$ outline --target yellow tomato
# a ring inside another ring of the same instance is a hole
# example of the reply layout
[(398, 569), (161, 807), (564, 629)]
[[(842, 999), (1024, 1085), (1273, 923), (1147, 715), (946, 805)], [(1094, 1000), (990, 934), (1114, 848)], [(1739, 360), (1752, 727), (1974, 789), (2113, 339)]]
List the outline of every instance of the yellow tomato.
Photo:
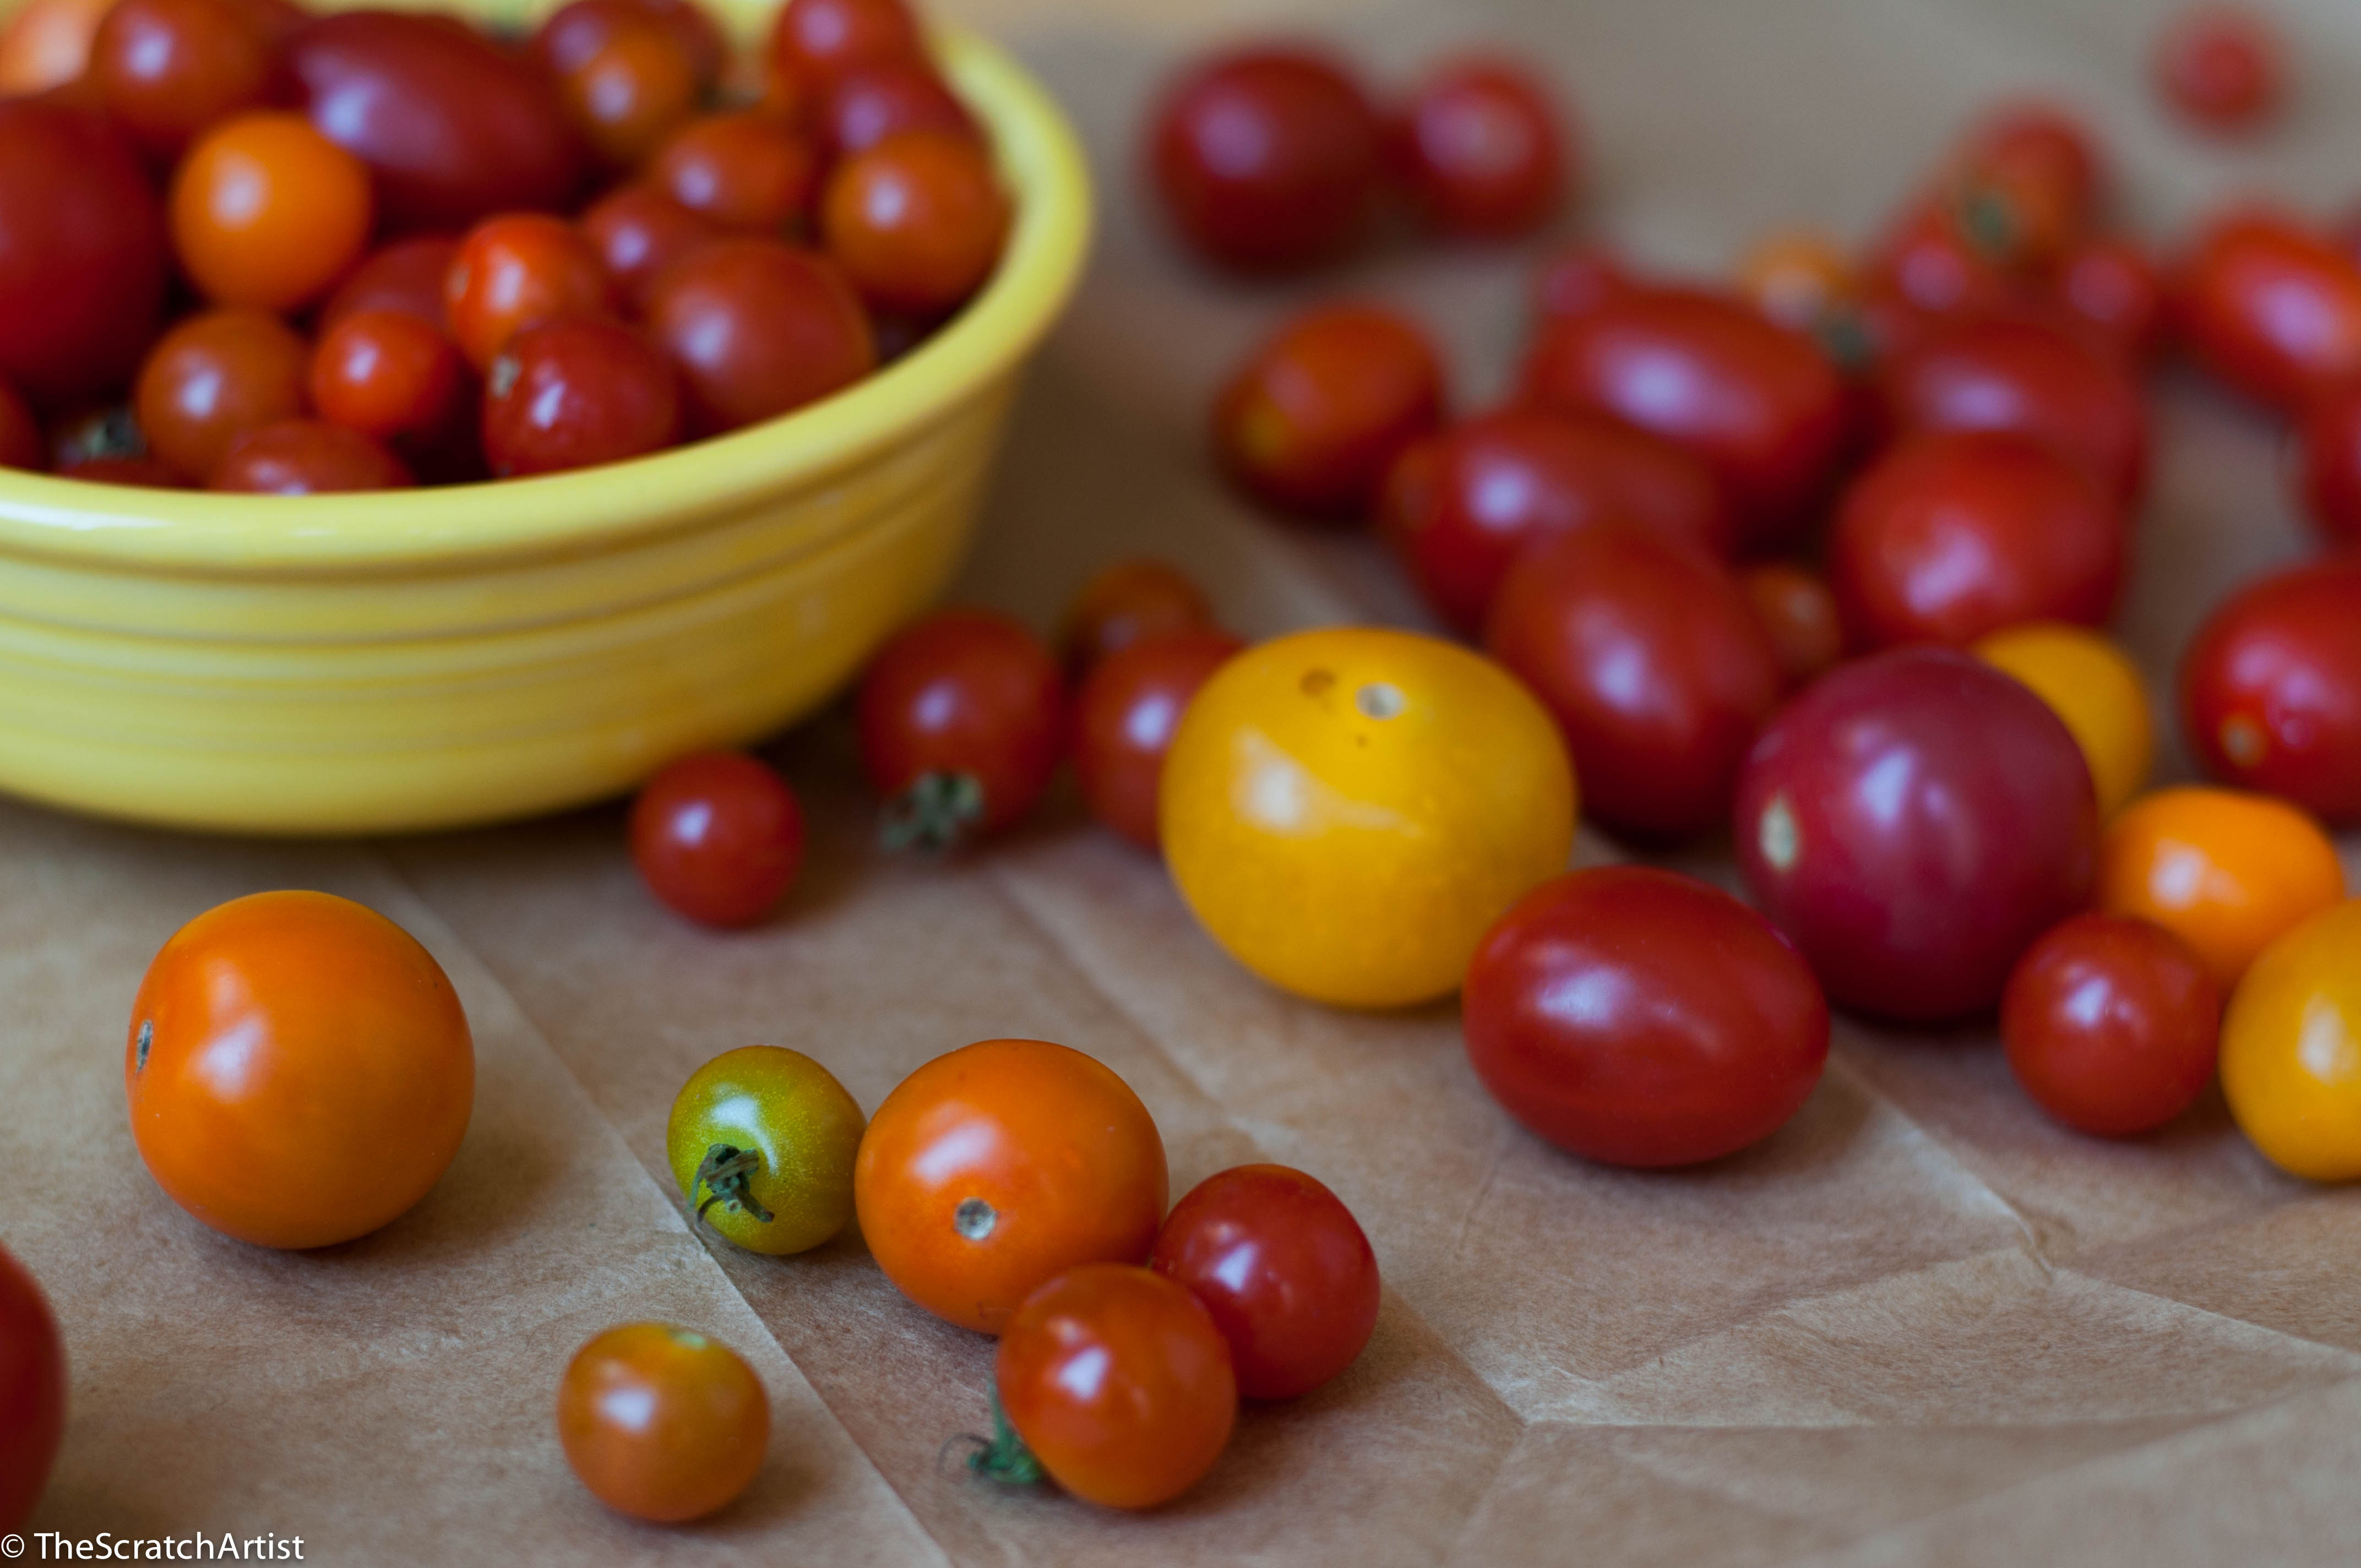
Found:
[(2224, 988), (2233, 985), (2255, 957), (2282, 933), (2345, 896), (2343, 872), (2334, 846), (2322, 828), (2301, 809), (2273, 797), (2218, 787), (2188, 786), (2158, 791), (2132, 804), (2109, 822), (2103, 837), (2095, 903), (2107, 913), (2140, 917), (2171, 929), (2188, 943)]
[(2224, 1095), (2240, 1127), (2264, 1155), (2293, 1175), (2322, 1182), (2361, 1179), (2361, 901), (2351, 901), (2317, 914), (2275, 941), (2251, 966), (2234, 996), (2224, 1024), (2220, 1064)]
[(1512, 675), (1482, 655), (1433, 638), (1389, 630), (1346, 628), (1301, 632), (1255, 647), (1226, 663), (1191, 702), (1164, 765), (1159, 798), (1165, 859), (1183, 896), (1207, 932), (1246, 967), (1282, 989), (1323, 1002), (1359, 1007), (1400, 1007), (1454, 992), (1483, 932), (1517, 897), (1565, 865), (1576, 817), (1574, 770), (1551, 717)]
[(2008, 628), (1984, 638), (1972, 649), (1977, 656), (2012, 675), (2044, 699), (2065, 723), (2084, 753), (2095, 786), (2102, 819), (2111, 817), (2145, 785), (2153, 763), (2156, 741), (2154, 720), (2137, 668), (2119, 646), (2101, 634), (2081, 627), (2054, 623), (2036, 623)]

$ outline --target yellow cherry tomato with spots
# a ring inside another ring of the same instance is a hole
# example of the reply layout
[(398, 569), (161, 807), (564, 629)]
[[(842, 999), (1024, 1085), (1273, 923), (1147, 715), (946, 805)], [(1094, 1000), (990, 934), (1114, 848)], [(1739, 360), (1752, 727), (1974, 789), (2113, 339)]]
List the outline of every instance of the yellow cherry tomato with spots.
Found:
[(2223, 987), (2230, 988), (2265, 947), (2291, 927), (2345, 898), (2344, 873), (2334, 845), (2319, 824), (2299, 808), (2277, 798), (2219, 787), (2187, 786), (2158, 791), (2135, 802), (2110, 820), (2103, 835), (2095, 904), (2105, 913), (2138, 917), (2167, 927), (2186, 941)]
[(840, 1232), (854, 1214), (853, 1169), (866, 1122), (857, 1103), (826, 1068), (804, 1054), (783, 1047), (754, 1046), (729, 1051), (705, 1064), (687, 1081), (674, 1102), (667, 1131), (667, 1160), (697, 1220), (741, 1248), (772, 1255), (802, 1252), (824, 1243)]
[(2239, 1127), (2266, 1157), (2292, 1175), (2324, 1183), (2361, 1179), (2361, 901), (2350, 901), (2315, 915), (2272, 943), (2250, 967), (2233, 997), (2223, 1028), (2220, 1069), (2224, 1094)]
[(1299, 632), (1234, 657), (1197, 694), (1180, 726), (1164, 766), (1159, 805), (1165, 858), (1181, 894), (1206, 931), (1238, 961), (1279, 988), (1323, 1003), (1367, 1008), (1407, 1006), (1455, 992), (1485, 930), (1520, 895), (1565, 866), (1578, 806), (1574, 772), (1556, 727), (1538, 702), (1500, 665), (1455, 643), (1392, 629), (1341, 628)]
[(2153, 765), (2157, 740), (2153, 711), (2138, 671), (2125, 652), (2104, 635), (2079, 626), (2043, 622), (2015, 626), (1992, 634), (1974, 645), (1974, 655), (2009, 674), (2041, 696), (2066, 725), (2084, 754), (2094, 784), (2102, 819), (2109, 818), (2145, 786)]

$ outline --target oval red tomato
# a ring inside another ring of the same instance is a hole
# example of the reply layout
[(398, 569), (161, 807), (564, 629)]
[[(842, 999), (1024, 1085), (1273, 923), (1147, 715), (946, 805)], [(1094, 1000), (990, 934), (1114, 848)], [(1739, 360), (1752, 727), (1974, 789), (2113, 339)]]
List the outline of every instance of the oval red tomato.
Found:
[(2176, 291), (2181, 334), (2201, 362), (2229, 384), (2267, 403), (2291, 410), (2361, 370), (2361, 262), (2327, 235), (2291, 216), (2265, 210), (2246, 210), (2218, 219), (2202, 233), (2182, 267)]
[(2334, 825), (2361, 820), (2361, 560), (2340, 555), (2284, 571), (2246, 587), (2215, 609), (2188, 646), (2178, 674), (2184, 734), (2203, 769), (2219, 780), (2290, 799)]
[(1213, 407), (1213, 443), (1225, 469), (1243, 488), (1271, 505), (1307, 515), (1357, 516), (1375, 496), (1389, 466), (1407, 444), (1438, 422), (1444, 402), (1440, 357), (1420, 325), (1390, 309), (1359, 302), (1323, 304), (1300, 313), (1259, 345), (1224, 388)]

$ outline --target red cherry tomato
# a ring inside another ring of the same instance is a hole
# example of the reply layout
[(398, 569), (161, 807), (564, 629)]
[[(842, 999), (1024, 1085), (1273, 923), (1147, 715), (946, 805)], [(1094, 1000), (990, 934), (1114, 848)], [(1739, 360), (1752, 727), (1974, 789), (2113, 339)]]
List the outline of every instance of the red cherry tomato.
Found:
[(348, 316), (366, 311), (393, 311), (413, 316), (441, 332), (446, 330), (445, 290), (451, 266), (458, 252), (457, 242), (445, 237), (423, 236), (395, 241), (368, 256), (330, 296), (318, 313), (318, 327), (324, 334)]
[(0, 1532), (16, 1532), (27, 1521), (45, 1487), (63, 1431), (66, 1398), (65, 1361), (60, 1332), (38, 1281), (5, 1247), (0, 1247)]
[(874, 337), (862, 302), (840, 272), (826, 258), (767, 239), (730, 238), (698, 247), (655, 277), (647, 289), (645, 313), (648, 325), (680, 370), (687, 390), (693, 428), (707, 433), (725, 432), (790, 411), (863, 378), (875, 365)]
[(2361, 559), (2340, 555), (2288, 570), (2244, 587), (2215, 609), (2186, 649), (2178, 675), (2184, 735), (2204, 771), (2228, 784), (2284, 796), (2335, 826), (2361, 820)]
[(88, 68), (111, 116), (150, 151), (161, 157), (176, 156), (203, 129), (242, 109), (260, 104), (271, 83), (273, 42), (255, 16), (226, 0), (117, 0), (98, 26)]
[(2050, 267), (2086, 229), (2103, 192), (2099, 154), (2085, 124), (2071, 113), (2050, 104), (2029, 102), (2007, 106), (1977, 124), (1965, 139), (1952, 174), (1950, 198), (1982, 252), (2012, 269), (2043, 269)]
[(610, 1328), (582, 1345), (566, 1369), (557, 1403), (557, 1425), (568, 1464), (588, 1490), (609, 1507), (633, 1518), (662, 1523), (682, 1522), (715, 1512), (743, 1492), (762, 1469), (771, 1430), (766, 1391), (750, 1366), (730, 1348), (701, 1333), (662, 1322), (635, 1322)]
[(1343, 1201), (1311, 1176), (1284, 1166), (1258, 1164), (1228, 1168), (1200, 1183), (1174, 1205), (1159, 1236), (1148, 1266), (1186, 1288), (1207, 1310), (1229, 1347), (1239, 1395), (1258, 1399), (1291, 1398), (1311, 1392), (1343, 1372), (1367, 1345), (1379, 1313), (1381, 1291), (1377, 1260), (1363, 1231)]
[(2003, 433), (1924, 435), (1896, 449), (1855, 480), (1840, 504), (1828, 545), (1828, 579), (1852, 645), (1867, 650), (1929, 641), (1960, 647), (2004, 627), (2033, 620), (2060, 620), (2097, 627), (2109, 619), (2122, 586), (2128, 541), (2120, 513), (2088, 475), (2027, 437)]
[(1538, 317), (1545, 322), (1555, 317), (1585, 313), (1634, 285), (1620, 259), (1602, 246), (1586, 242), (1555, 253), (1533, 275), (1532, 305)]
[(206, 482), (237, 440), (265, 426), (301, 417), (304, 413), (311, 355), (303, 341), (274, 315), (245, 308), (214, 311), (185, 318), (159, 338), (140, 372), (134, 397), (137, 421), (153, 455), (192, 481)]
[(1605, 1163), (1652, 1168), (1686, 1165), (1723, 1157), (1766, 1137), (1791, 1118), (1820, 1080), (1830, 1024), (1819, 984), (1794, 948), (1763, 917), (1719, 889), (1689, 877), (1642, 866), (1612, 866), (1557, 877), (1527, 894), (1496, 922), (1477, 951), (1462, 995), (1468, 1056), (1486, 1089), (1522, 1124), (1560, 1148)]
[(750, 927), (769, 914), (792, 887), (801, 865), (805, 841), (804, 817), (795, 794), (773, 768), (740, 751), (709, 751), (684, 757), (665, 766), (643, 785), (631, 808), (629, 831), (631, 856), (646, 885), (663, 903), (691, 920), (719, 927)]
[(1343, 67), (1322, 54), (1290, 48), (1250, 48), (1202, 61), (1169, 86), (1154, 117), (1149, 151), (1152, 174), (1168, 214), (1181, 236), (1204, 258), (1229, 268), (1257, 271), (1295, 269), (1334, 260), (1356, 246), (1368, 231), (1382, 172), (1379, 121), (1357, 83)]
[(482, 450), (497, 477), (551, 473), (625, 460), (671, 445), (678, 437), (682, 419), (679, 378), (670, 361), (640, 330), (598, 317), (576, 317), (530, 328), (511, 338), (488, 373), (482, 416)]
[(2011, 262), (1965, 221), (1959, 203), (1947, 193), (1920, 197), (1906, 204), (1872, 249), (1862, 269), (1866, 292), (1883, 295), (1914, 312), (1938, 317), (1982, 313), (2019, 306), (2026, 292), (2026, 280)]
[(2037, 1105), (2070, 1128), (2103, 1136), (2125, 1136), (2151, 1130), (2173, 1119), (2195, 1101), (2213, 1079), (2223, 1002), (2219, 988), (2186, 943), (2162, 927), (2139, 919), (2095, 913), (2076, 916), (2048, 931), (2026, 952), (2010, 977), (2002, 1003), (2002, 1033), (2011, 1070)]
[(1738, 509), (1741, 543), (1752, 552), (1790, 542), (1811, 519), (1847, 444), (1848, 422), (1845, 387), (1836, 369), (1810, 338), (1771, 322), (1741, 301), (1697, 291), (1636, 288), (1611, 297), (1588, 313), (1557, 318), (1547, 327), (1523, 369), (1525, 399), (1540, 406), (1598, 411), (1624, 419), (1689, 449), (1716, 471)]
[(1798, 564), (1769, 561), (1745, 569), (1739, 579), (1771, 641), (1785, 685), (1799, 687), (1835, 665), (1843, 653), (1843, 629), (1834, 597), (1822, 576)]
[(617, 293), (636, 308), (643, 309), (652, 281), (670, 264), (727, 232), (702, 216), (686, 210), (653, 184), (633, 183), (617, 187), (581, 214), (579, 227), (599, 258)]
[(1841, 665), (1806, 690), (1764, 729), (1741, 775), (1732, 836), (1752, 898), (1797, 946), (1837, 1004), (1914, 1022), (1954, 1018), (1993, 1006), (2023, 948), (2088, 899), (2096, 869), (2098, 822), (2093, 784), (2077, 741), (2040, 697), (2001, 671), (1951, 650), (1909, 648)]
[(823, 201), (821, 227), (828, 250), (865, 301), (881, 309), (925, 315), (947, 313), (981, 289), (998, 262), (1009, 219), (1008, 204), (985, 151), (972, 136), (914, 129), (896, 134), (843, 160), (830, 176)]
[(791, 0), (780, 12), (770, 40), (769, 60), (772, 70), (807, 96), (817, 96), (836, 81), (855, 71), (888, 65), (923, 65), (927, 57), (917, 22), (903, 0)]
[(293, 496), (408, 488), (415, 482), (408, 468), (379, 441), (348, 427), (314, 420), (292, 420), (264, 426), (238, 439), (212, 473), (208, 488), (217, 491)]
[(1443, 375), (1438, 355), (1420, 326), (1388, 309), (1351, 302), (1319, 306), (1300, 314), (1261, 344), (1219, 395), (1213, 413), (1214, 446), (1227, 472), (1248, 491), (1276, 507), (1308, 515), (1356, 515), (1373, 499), (1389, 466), (1409, 443), (1438, 422), (1443, 402)]
[(607, 272), (587, 236), (571, 222), (545, 214), (527, 213), (496, 215), (474, 227), (461, 242), (446, 279), (444, 300), (451, 334), (471, 365), (485, 370), (512, 337), (525, 329), (570, 316), (602, 314), (612, 307), (613, 294)]
[(322, 418), (379, 440), (424, 435), (439, 430), (459, 402), (464, 369), (456, 346), (441, 331), (414, 315), (391, 309), (350, 313), (323, 333), (313, 355), (310, 376), (311, 400)]
[(1097, 819), (1148, 850), (1159, 849), (1159, 789), (1164, 759), (1189, 701), (1216, 669), (1245, 646), (1241, 640), (1217, 629), (1176, 630), (1134, 641), (1097, 662), (1075, 696), (1073, 755), (1077, 780), (1086, 806)]
[(46, 452), (38, 423), (22, 396), (4, 379), (0, 379), (0, 467), (39, 470), (48, 466)]
[(648, 178), (677, 203), (726, 230), (778, 237), (802, 226), (818, 187), (820, 163), (818, 147), (788, 120), (763, 109), (715, 114), (687, 123), (664, 142), (648, 167)]
[(2333, 543), (2361, 543), (2361, 381), (2351, 382), (2323, 393), (2307, 407), (2298, 428), (2301, 497), (2317, 531)]
[(1058, 641), (1067, 668), (1079, 676), (1104, 659), (1148, 637), (1213, 628), (1214, 611), (1203, 590), (1181, 569), (1153, 558), (1133, 558), (1116, 562), (1094, 574), (1068, 607)]
[(2229, 384), (2267, 403), (2290, 410), (2361, 371), (2361, 263), (2327, 236), (2293, 218), (2268, 211), (2248, 210), (2220, 218), (2202, 232), (2183, 266), (2177, 288), (2178, 315), (2184, 337), (2202, 363)]
[(1057, 663), (1032, 631), (1005, 616), (977, 609), (940, 611), (895, 635), (873, 661), (861, 684), (857, 703), (862, 758), (871, 784), (888, 803), (888, 843), (946, 846), (1005, 828), (1029, 811), (1047, 787), (1057, 765), (1064, 732), (1064, 689)]
[(697, 112), (705, 89), (697, 60), (677, 32), (656, 15), (633, 9), (612, 13), (596, 47), (556, 71), (559, 97), (576, 129), (610, 167), (631, 170)]
[(530, 41), (533, 54), (544, 70), (556, 76), (578, 70), (608, 45), (619, 32), (631, 30), (636, 23), (652, 19), (664, 27), (692, 66), (699, 87), (711, 87), (721, 74), (729, 46), (713, 16), (695, 0), (571, 0), (549, 15)]
[(2191, 119), (2215, 130), (2248, 130), (2274, 115), (2284, 93), (2284, 68), (2279, 37), (2268, 20), (2257, 13), (2232, 5), (2202, 5), (2182, 14), (2166, 28), (2158, 43), (2155, 66), (2158, 88), (2169, 104)]
[(2157, 265), (2147, 252), (2126, 239), (2102, 237), (2086, 240), (2068, 253), (2059, 264), (2055, 287), (2057, 298), (2073, 318), (2093, 328), (2120, 353), (2137, 360), (2154, 354), (2163, 334), (2167, 309), (2166, 284)]
[(1570, 178), (1571, 142), (1548, 93), (1521, 68), (1503, 59), (1477, 58), (1450, 62), (1431, 74), (1414, 92), (1389, 136), (1394, 174), (1424, 224), (1444, 233), (1485, 237), (1513, 237), (1544, 225), (1561, 205)]
[(1444, 620), (1464, 631), (1479, 629), (1511, 561), (1537, 542), (1601, 521), (1628, 521), (1725, 555), (1733, 544), (1734, 519), (1711, 473), (1686, 450), (1623, 422), (1600, 415), (1512, 408), (1472, 418), (1413, 444), (1392, 465), (1380, 497), (1378, 521), (1427, 600)]
[(819, 107), (818, 124), (824, 147), (832, 159), (863, 151), (889, 137), (905, 131), (924, 130), (980, 141), (983, 136), (971, 112), (933, 71), (916, 63), (905, 62), (869, 68), (846, 74), (829, 87)]

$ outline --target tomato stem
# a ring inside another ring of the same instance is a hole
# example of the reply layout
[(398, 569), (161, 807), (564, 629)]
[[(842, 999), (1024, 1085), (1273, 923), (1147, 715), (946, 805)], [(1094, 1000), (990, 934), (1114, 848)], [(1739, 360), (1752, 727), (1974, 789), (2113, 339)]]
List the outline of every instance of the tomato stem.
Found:
[(970, 1438), (981, 1445), (969, 1454), (967, 1464), (977, 1476), (1005, 1486), (1036, 1486), (1047, 1480), (1047, 1474), (1038, 1458), (1032, 1454), (1007, 1418), (994, 1386), (987, 1391), (994, 1427), (991, 1442)]
[(885, 806), (880, 838), (886, 850), (895, 851), (914, 847), (933, 850), (950, 850), (964, 840), (972, 826), (984, 815), (984, 796), (980, 782), (971, 773), (931, 772), (922, 774)]
[(723, 1143), (710, 1146), (696, 1175), (691, 1196), (699, 1186), (711, 1193), (697, 1208), (697, 1219), (704, 1222), (707, 1211), (716, 1202), (725, 1203), (732, 1212), (745, 1212), (765, 1224), (775, 1216), (752, 1197), (750, 1180), (763, 1168), (758, 1151), (742, 1149)]

